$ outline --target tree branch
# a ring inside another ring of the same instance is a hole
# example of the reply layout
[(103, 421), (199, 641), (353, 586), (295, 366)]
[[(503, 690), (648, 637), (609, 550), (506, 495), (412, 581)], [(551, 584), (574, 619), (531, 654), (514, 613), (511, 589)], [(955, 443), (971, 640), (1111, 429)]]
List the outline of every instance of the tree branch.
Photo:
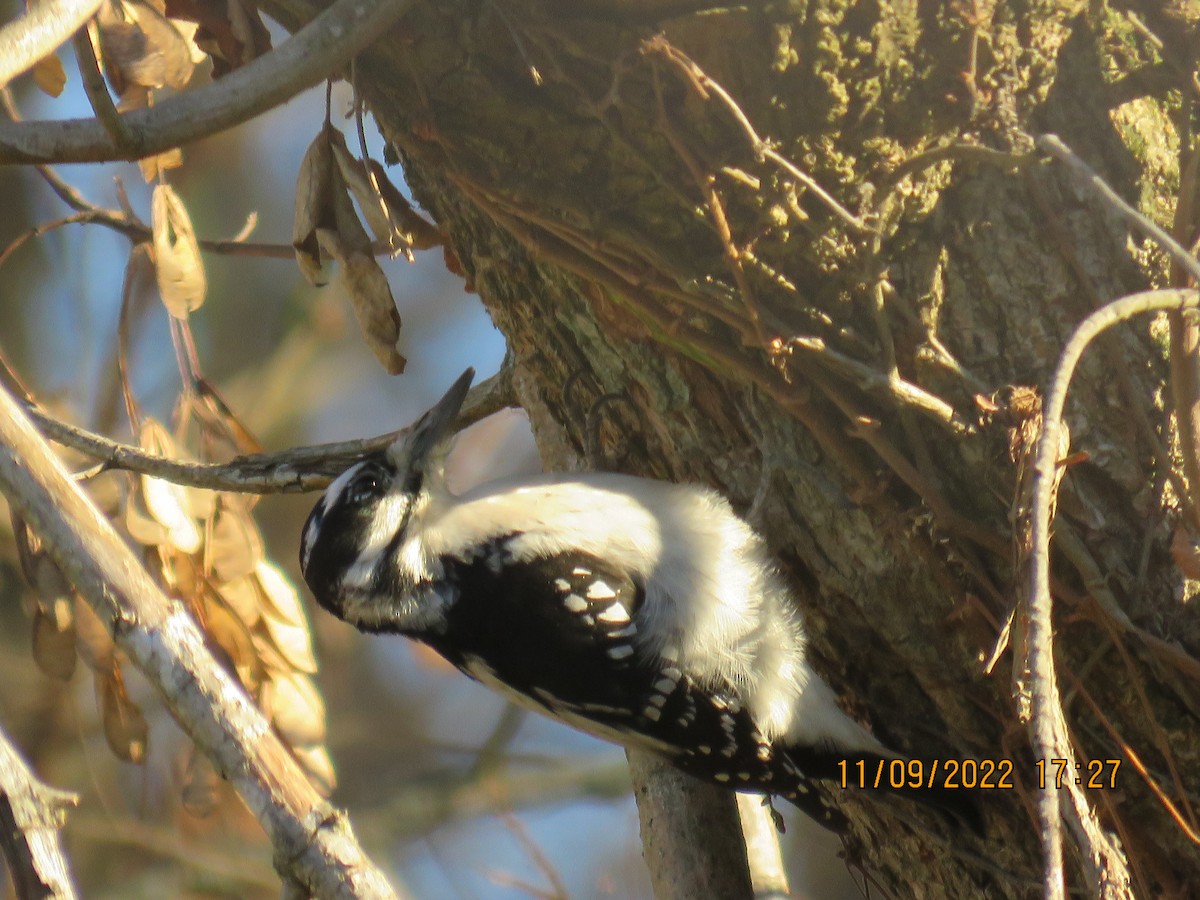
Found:
[(79, 803), (76, 795), (51, 788), (39, 781), (13, 747), (4, 733), (0, 731), (0, 844), (8, 863), (13, 889), (18, 897), (72, 900), (75, 895), (65, 856), (59, 841), (59, 832), (64, 823), (64, 808)]
[[(257, 494), (315, 491), (327, 486), (333, 478), (364, 455), (383, 449), (408, 432), (407, 428), (370, 438), (301, 447), (276, 452), (243, 455), (223, 464), (188, 462), (166, 458), (76, 427), (58, 420), (26, 398), (24, 411), (47, 438), (99, 460), (102, 468), (133, 471), (182, 485), (206, 489)], [(502, 409), (514, 405), (507, 369), (473, 387), (456, 421), (455, 430), (460, 430)]]
[(786, 900), (790, 895), (788, 879), (779, 844), (779, 830), (775, 820), (776, 814), (770, 804), (768, 797), (739, 793), (736, 797), (739, 816), (746, 846), (748, 862), (755, 900)]
[(29, 69), (42, 58), (52, 53), (91, 18), (100, 6), (100, 0), (45, 0), (30, 5), (25, 15), (0, 28), (0, 88), (6, 86), (11, 80)]
[(415, 5), (415, 0), (338, 0), (277, 49), (203, 88), (171, 97), (151, 108), (124, 113), (118, 118), (126, 138), (119, 144), (112, 132), (96, 119), (31, 122), (0, 122), (0, 164), (137, 160), (236, 126), (276, 106), (332, 75), (374, 41)]
[(724, 900), (750, 900), (754, 895), (734, 792), (700, 781), (684, 773), (660, 757), (645, 752), (626, 750), (641, 826), (642, 852), (648, 868), (656, 900), (689, 900), (700, 897), (718, 897)]
[(0, 486), (17, 513), (36, 531), (53, 560), (114, 634), (114, 640), (153, 684), (173, 716), (224, 777), (228, 778), (264, 828), (275, 849), (275, 866), (286, 882), (321, 898), (391, 898), (395, 894), (356, 843), (346, 819), (320, 797), (270, 726), (239, 685), (212, 656), (196, 623), (182, 608), (173, 607), (115, 530), (78, 488), (9, 392), (0, 388)]
[[(1066, 771), (1074, 772), (1075, 754), (1068, 738), (1053, 656), (1053, 627), (1050, 582), (1049, 538), (1060, 447), (1060, 437), (1065, 399), (1073, 373), (1085, 349), (1102, 332), (1137, 314), (1153, 311), (1183, 311), (1200, 306), (1200, 296), (1196, 291), (1162, 290), (1129, 295), (1097, 310), (1079, 325), (1059, 358), (1044, 405), (1042, 430), (1038, 442), (1033, 474), (1030, 566), (1027, 593), (1029, 619), (1028, 642), (1028, 664), (1032, 679), (1032, 705), (1031, 734), (1035, 757), (1048, 763), (1054, 759), (1067, 759)], [(1037, 800), (1045, 865), (1045, 895), (1052, 900), (1065, 897), (1061, 824), (1060, 790), (1068, 790), (1072, 797), (1072, 824), (1083, 853), (1085, 865), (1096, 896), (1125, 896), (1129, 890), (1129, 872), (1121, 850), (1103, 831), (1073, 778), (1065, 778), (1062, 789), (1048, 776)]]

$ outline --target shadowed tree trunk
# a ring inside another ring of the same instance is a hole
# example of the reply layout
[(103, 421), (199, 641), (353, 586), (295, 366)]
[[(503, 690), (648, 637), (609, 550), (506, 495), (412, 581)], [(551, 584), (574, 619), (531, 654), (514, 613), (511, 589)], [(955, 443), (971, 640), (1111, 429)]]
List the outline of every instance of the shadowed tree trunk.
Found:
[[(1026, 896), (1042, 881), (1034, 766), (1013, 662), (1024, 630), (1020, 613), (997, 663), (984, 672), (1018, 596), (1014, 546), (1020, 458), (1037, 432), (1028, 387), (1043, 388), (1073, 327), (1101, 303), (1171, 280), (1165, 259), (1059, 164), (1028, 158), (1034, 134), (1057, 133), (1146, 215), (1191, 241), (1197, 12), (1172, 3), (777, 2), (715, 8), (694, 2), (486, 0), (423, 5), (358, 63), (356, 84), (457, 259), (509, 341), (546, 458), (562, 465), (600, 453), (610, 469), (716, 486), (759, 521), (799, 593), (817, 666), (844, 696), (847, 707), (890, 746), (920, 757), (1015, 760), (1017, 789), (986, 791), (987, 840), (951, 833), (936, 818), (868, 791), (834, 791), (854, 823), (846, 853), (896, 896)], [(1200, 731), (1195, 660), (1200, 638), (1189, 586), (1170, 556), (1171, 537), (1187, 548), (1193, 527), (1163, 464), (1180, 446), (1169, 425), (1167, 325), (1143, 317), (1092, 348), (1073, 387), (1067, 417), (1075, 459), (1066, 471), (1055, 530), (1055, 650), (1071, 738), (1081, 761), (1124, 759), (1114, 786), (1088, 792), (1104, 826), (1119, 836), (1139, 895), (1185, 895), (1200, 885), (1200, 853), (1133, 769), (1131, 750), (1194, 828), (1190, 799), (1200, 788)], [(263, 8), (294, 28), (317, 9), (296, 0), (268, 0)], [(1087, 885), (1078, 854), (1067, 851), (1068, 885)], [(1188, 360), (1177, 352), (1175, 388), (1187, 392)], [(1174, 339), (1182, 349), (1188, 333), (1181, 316)]]

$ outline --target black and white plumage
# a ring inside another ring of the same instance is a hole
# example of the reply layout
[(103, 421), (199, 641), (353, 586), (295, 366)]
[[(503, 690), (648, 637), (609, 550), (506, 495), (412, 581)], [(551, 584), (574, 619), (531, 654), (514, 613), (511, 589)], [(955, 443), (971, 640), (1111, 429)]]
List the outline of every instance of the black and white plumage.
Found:
[[(809, 780), (838, 778), (838, 763), (898, 759), (838, 708), (835, 695), (806, 662), (804, 631), (788, 590), (759, 536), (712, 490), (616, 474), (548, 475), (490, 482), (456, 497), (447, 491), (442, 470), (451, 428), (474, 374), (469, 369), (405, 439), (354, 465), (331, 484), (304, 526), (301, 553), (303, 574), (321, 606), (364, 631), (399, 633), (424, 642), (470, 676), (524, 705), (602, 738), (663, 754), (685, 771), (730, 787), (782, 796), (837, 831), (845, 820), (813, 790)], [(920, 789), (904, 792), (975, 823), (973, 804), (958, 792)]]

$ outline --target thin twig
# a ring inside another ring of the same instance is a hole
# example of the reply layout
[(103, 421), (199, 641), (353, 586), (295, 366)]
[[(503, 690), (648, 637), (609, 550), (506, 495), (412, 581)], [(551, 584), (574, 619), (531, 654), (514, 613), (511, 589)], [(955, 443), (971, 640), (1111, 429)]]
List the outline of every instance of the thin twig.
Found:
[[(1165, 290), (1140, 293), (1112, 302), (1086, 318), (1073, 334), (1059, 358), (1043, 408), (1044, 418), (1033, 471), (1031, 541), (1026, 601), (1028, 605), (1028, 666), (1033, 679), (1031, 733), (1036, 758), (1047, 760), (1065, 757), (1073, 765), (1074, 753), (1067, 738), (1053, 656), (1053, 625), (1050, 589), (1049, 540), (1060, 432), (1067, 391), (1076, 366), (1085, 349), (1099, 334), (1117, 324), (1143, 312), (1192, 309), (1200, 304), (1200, 296), (1195, 291)], [(1045, 865), (1046, 897), (1056, 900), (1065, 896), (1059, 790), (1049, 779), (1039, 794), (1038, 808)], [(1108, 878), (1126, 870), (1123, 860), (1113, 859), (1102, 847), (1087, 846), (1084, 855), (1094, 879), (1099, 877), (1097, 864), (1109, 867)], [(1077, 814), (1092, 813), (1075, 807)], [(1080, 833), (1087, 831), (1080, 820)]]
[(814, 179), (795, 164), (772, 148), (769, 143), (761, 138), (745, 113), (724, 87), (710, 77), (692, 60), (660, 35), (646, 41), (643, 45), (646, 51), (660, 54), (677, 66), (689, 80), (703, 91), (711, 92), (724, 104), (747, 137), (753, 151), (758, 159), (770, 161), (787, 172), (815, 195), (842, 221), (860, 233), (866, 233), (872, 230), (868, 224), (845, 208)]
[[(260, 494), (314, 491), (326, 487), (335, 476), (364, 455), (383, 449), (408, 432), (408, 428), (365, 439), (300, 447), (271, 453), (244, 455), (222, 464), (187, 462), (165, 458), (64, 423), (37, 406), (26, 403), (23, 410), (49, 439), (99, 460), (105, 468), (131, 471), (187, 486), (225, 491)], [(456, 428), (464, 428), (514, 403), (508, 369), (473, 387), (456, 422)]]
[(65, 808), (78, 805), (77, 795), (51, 788), (40, 782), (11, 744), (4, 733), (0, 731), (0, 844), (7, 862), (13, 888), (17, 897), (53, 900), (71, 900), (75, 895), (66, 859), (60, 841), (60, 832), (65, 823)]
[(1155, 241), (1177, 265), (1189, 274), (1196, 282), (1200, 283), (1200, 261), (1193, 256), (1168, 233), (1125, 201), (1093, 170), (1055, 135), (1046, 134), (1038, 137), (1036, 141), (1038, 148), (1062, 162), (1081, 180), (1087, 184), (1098, 194), (1135, 229)]
[[(1200, 461), (1200, 328), (1195, 321), (1185, 322), (1181, 313), (1168, 313), (1170, 342), (1169, 355), (1171, 393), (1175, 411), (1180, 453), (1190, 488), (1184, 496), (1193, 533), (1200, 532)], [(1180, 151), (1180, 188), (1173, 227), (1174, 235), (1181, 244), (1190, 242), (1195, 212), (1193, 203), (1197, 184), (1197, 170), (1200, 165), (1200, 147), (1188, 152)], [(1170, 269), (1170, 284), (1174, 287), (1188, 287), (1189, 281), (1200, 286), (1200, 280), (1194, 271), (1185, 269), (1179, 261), (1173, 259)]]
[(829, 347), (823, 339), (818, 337), (796, 336), (788, 339), (786, 348), (803, 350), (807, 354), (828, 365), (830, 370), (854, 382), (858, 387), (886, 397), (902, 408), (910, 408), (948, 428), (952, 433), (962, 436), (973, 434), (977, 430), (973, 424), (958, 413), (950, 404), (919, 386), (900, 378), (889, 378), (887, 374)]
[(767, 349), (770, 342), (762, 324), (761, 317), (752, 289), (743, 267), (741, 253), (733, 241), (732, 230), (713, 173), (704, 171), (698, 159), (678, 133), (668, 114), (664, 101), (657, 65), (653, 71), (653, 84), (656, 100), (657, 119), (662, 132), (691, 175), (699, 190), (703, 193), (711, 221), (720, 241), (727, 266), (733, 278), (760, 348)]
[(89, 28), (81, 28), (74, 36), (72, 40), (79, 72), (90, 104), (97, 118), (105, 127), (118, 147), (126, 145), (130, 140), (101, 72), (89, 32)]
[(236, 126), (280, 104), (335, 73), (377, 39), (416, 4), (416, 0), (338, 0), (278, 48), (202, 88), (173, 96), (152, 108), (133, 111), (120, 116), (130, 141), (119, 146), (105, 126), (94, 119), (82, 119), (0, 124), (0, 163), (96, 162), (143, 158)]
[[(1200, 428), (1196, 408), (1200, 401), (1200, 380), (1196, 360), (1198, 335), (1195, 326), (1191, 327), (1189, 336), (1183, 323), (1169, 312), (1171, 339), (1171, 383), (1179, 436), (1179, 447), (1188, 483), (1188, 493), (1180, 499), (1189, 509), (1189, 520), (1200, 523), (1200, 449), (1197, 445)], [(1072, 173), (1095, 192), (1135, 230), (1155, 241), (1172, 260), (1173, 284), (1184, 284), (1184, 274), (1200, 285), (1200, 261), (1163, 229), (1124, 200), (1093, 170), (1054, 134), (1044, 134), (1035, 139), (1037, 147), (1066, 165)], [(1181, 180), (1188, 181), (1187, 172), (1181, 172)]]

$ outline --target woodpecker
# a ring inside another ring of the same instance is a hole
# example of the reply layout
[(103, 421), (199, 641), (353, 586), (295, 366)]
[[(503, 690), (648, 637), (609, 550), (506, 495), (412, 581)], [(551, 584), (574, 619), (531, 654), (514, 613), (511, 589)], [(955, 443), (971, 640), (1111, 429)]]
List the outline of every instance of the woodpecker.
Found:
[[(813, 780), (870, 784), (882, 764), (881, 790), (893, 790), (889, 763), (906, 758), (890, 751), (841, 710), (831, 689), (806, 659), (806, 636), (795, 601), (761, 537), (712, 489), (611, 473), (551, 474), (491, 481), (456, 497), (446, 487), (444, 465), (456, 417), (475, 373), (469, 369), (402, 439), (353, 465), (332, 482), (306, 521), (299, 554), (304, 577), (321, 607), (361, 630), (401, 634), (429, 646), (463, 672), (515, 702), (600, 738), (663, 755), (684, 771), (730, 788), (784, 797), (831, 830), (845, 831), (846, 818), (814, 788)], [(968, 792), (925, 786), (894, 791), (934, 806), (980, 832), (979, 812)]]

